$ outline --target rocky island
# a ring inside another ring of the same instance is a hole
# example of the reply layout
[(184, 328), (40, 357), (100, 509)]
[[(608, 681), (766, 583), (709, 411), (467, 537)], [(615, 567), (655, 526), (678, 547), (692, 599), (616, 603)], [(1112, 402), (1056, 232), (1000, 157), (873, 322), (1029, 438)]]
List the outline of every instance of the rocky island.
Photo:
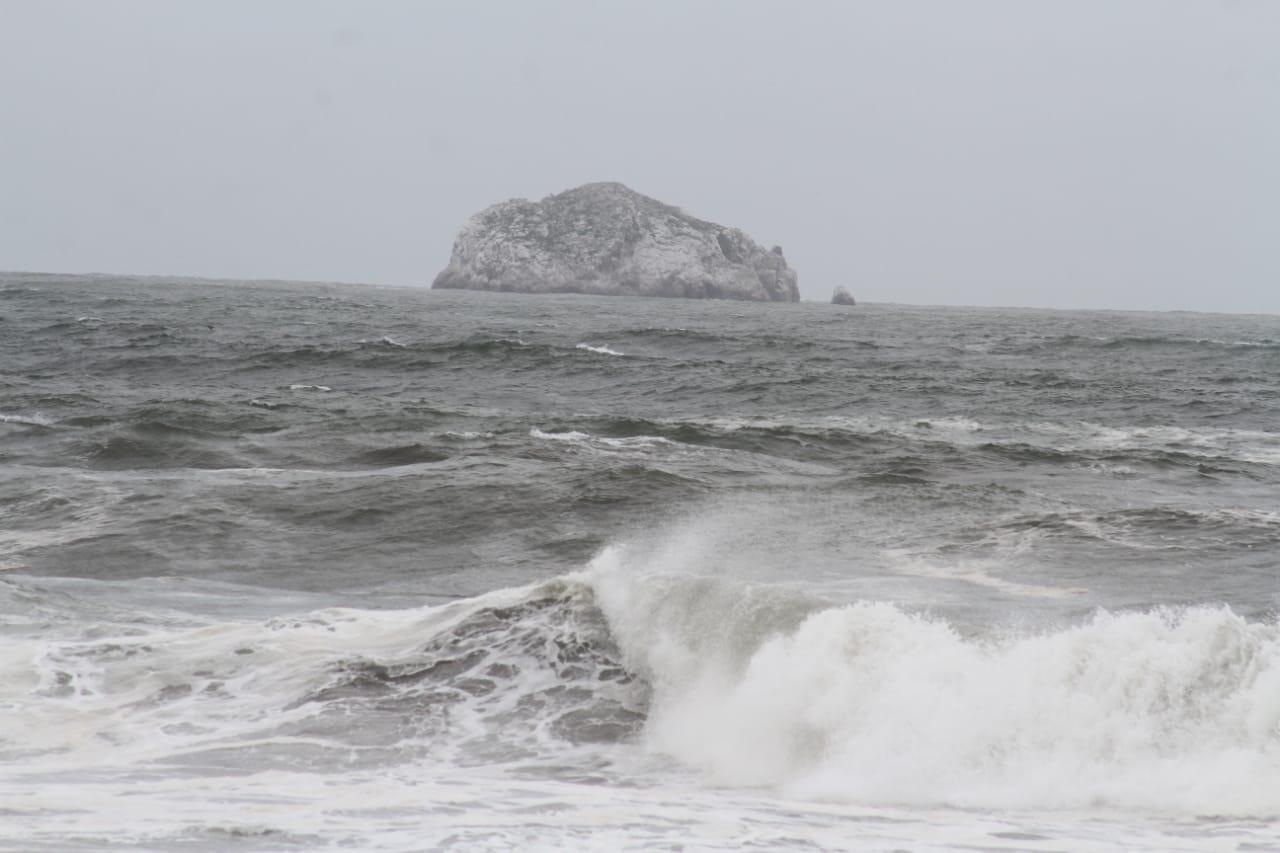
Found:
[(494, 205), (471, 217), (455, 240), (449, 265), (435, 278), (432, 287), (530, 293), (566, 292), (591, 294), (797, 302), (799, 298), (796, 273), (788, 267), (780, 247), (765, 250), (739, 229), (703, 221), (618, 183), (591, 183), (533, 202), (518, 198)]

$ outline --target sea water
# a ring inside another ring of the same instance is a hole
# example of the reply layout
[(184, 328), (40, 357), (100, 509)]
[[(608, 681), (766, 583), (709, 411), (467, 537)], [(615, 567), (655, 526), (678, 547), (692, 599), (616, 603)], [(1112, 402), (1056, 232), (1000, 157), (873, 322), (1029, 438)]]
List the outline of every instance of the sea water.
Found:
[(0, 848), (15, 850), (563, 849), (1280, 850), (1280, 317), (714, 302), (508, 295), (347, 286), (4, 274), (0, 292)]

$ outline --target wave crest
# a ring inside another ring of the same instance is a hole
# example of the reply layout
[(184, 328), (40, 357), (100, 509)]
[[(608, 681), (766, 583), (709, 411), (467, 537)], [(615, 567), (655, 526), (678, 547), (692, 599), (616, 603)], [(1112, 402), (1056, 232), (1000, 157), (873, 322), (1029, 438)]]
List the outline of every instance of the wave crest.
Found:
[(797, 796), (869, 803), (1011, 808), (1106, 807), (1266, 815), (1280, 810), (1280, 626), (1246, 620), (1225, 607), (1170, 609), (1128, 613), (1099, 612), (1082, 625), (1040, 633), (966, 638), (943, 620), (904, 611), (885, 601), (825, 607), (764, 586), (736, 592), (706, 579), (642, 577), (620, 570), (618, 554), (606, 554), (595, 570), (599, 598), (630, 667), (650, 680), (655, 692), (646, 731), (650, 747), (703, 770), (719, 783), (775, 786)]

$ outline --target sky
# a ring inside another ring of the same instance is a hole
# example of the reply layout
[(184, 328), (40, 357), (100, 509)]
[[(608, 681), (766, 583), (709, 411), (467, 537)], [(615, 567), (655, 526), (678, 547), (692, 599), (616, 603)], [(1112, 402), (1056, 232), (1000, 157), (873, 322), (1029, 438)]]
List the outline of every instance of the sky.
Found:
[(901, 0), (874, 2), (699, 0), (628, 2), (329, 2), (325, 0), (0, 0), (0, 269), (302, 279), (426, 286), (447, 263), (454, 235), (470, 215), (508, 197), (536, 199), (590, 181), (613, 180), (784, 249), (806, 299), (827, 299), (838, 284), (866, 302), (1280, 313), (1280, 3), (1273, 0)]

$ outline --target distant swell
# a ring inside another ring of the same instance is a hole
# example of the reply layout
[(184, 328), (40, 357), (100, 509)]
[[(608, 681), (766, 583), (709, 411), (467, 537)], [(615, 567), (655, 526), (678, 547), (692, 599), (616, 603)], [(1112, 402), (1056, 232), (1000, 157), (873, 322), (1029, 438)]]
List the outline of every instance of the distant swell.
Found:
[(354, 457), (354, 461), (364, 465), (389, 466), (397, 466), (439, 462), (450, 457), (447, 453), (423, 444), (413, 444), (401, 446), (382, 448), (366, 451)]
[(1006, 353), (1027, 353), (1053, 351), (1088, 350), (1142, 351), (1147, 350), (1174, 350), (1183, 349), (1192, 352), (1211, 352), (1216, 350), (1226, 353), (1254, 350), (1280, 351), (1280, 342), (1272, 339), (1239, 340), (1180, 336), (1129, 336), (1107, 337), (1069, 334), (1055, 337), (1026, 339), (1006, 338), (994, 346), (990, 351)]

